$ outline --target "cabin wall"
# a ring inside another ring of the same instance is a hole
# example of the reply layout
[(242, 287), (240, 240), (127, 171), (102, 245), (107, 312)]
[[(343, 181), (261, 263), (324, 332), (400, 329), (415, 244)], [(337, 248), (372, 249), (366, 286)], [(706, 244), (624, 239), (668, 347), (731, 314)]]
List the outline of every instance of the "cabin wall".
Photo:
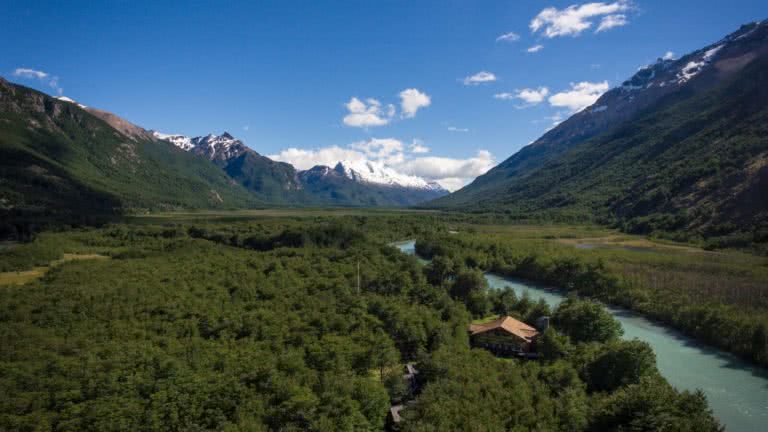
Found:
[(530, 343), (515, 335), (499, 329), (481, 333), (470, 337), (473, 346), (487, 349), (493, 352), (497, 352), (501, 353), (508, 352), (530, 352)]

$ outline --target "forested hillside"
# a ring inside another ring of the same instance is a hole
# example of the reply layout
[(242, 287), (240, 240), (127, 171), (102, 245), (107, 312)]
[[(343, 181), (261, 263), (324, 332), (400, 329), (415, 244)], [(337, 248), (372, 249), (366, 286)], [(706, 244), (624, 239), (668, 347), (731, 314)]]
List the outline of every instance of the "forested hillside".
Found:
[[(675, 61), (661, 61), (644, 69), (621, 86), (607, 93), (592, 106), (577, 114), (457, 193), (433, 202), (434, 207), (503, 212), (518, 217), (601, 221), (634, 233), (671, 232), (680, 238), (708, 237), (719, 246), (741, 246), (768, 241), (768, 70), (768, 23), (753, 23), (719, 42)], [(680, 77), (678, 70), (689, 71), (691, 64), (699, 65), (697, 75)], [(608, 115), (612, 121), (599, 121)]]
[(119, 130), (75, 104), (55, 99), (34, 90), (0, 79), (0, 200), (3, 237), (11, 231), (28, 229), (30, 224), (44, 224), (51, 221), (64, 222), (90, 222), (130, 210), (194, 208), (231, 208), (255, 205), (257, 201), (215, 166), (177, 149), (170, 144), (143, 136), (134, 136)]

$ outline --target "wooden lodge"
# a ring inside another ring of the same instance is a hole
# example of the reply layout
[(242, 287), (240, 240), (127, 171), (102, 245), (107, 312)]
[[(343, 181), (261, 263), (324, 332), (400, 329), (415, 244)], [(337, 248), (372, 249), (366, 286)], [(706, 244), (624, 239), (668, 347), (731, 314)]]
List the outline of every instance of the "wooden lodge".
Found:
[(535, 355), (531, 352), (535, 351), (535, 341), (539, 334), (536, 329), (524, 323), (509, 316), (505, 316), (489, 322), (480, 324), (470, 324), (469, 329), (470, 342), (473, 347), (483, 348), (492, 352), (497, 355), (508, 356), (535, 357)]

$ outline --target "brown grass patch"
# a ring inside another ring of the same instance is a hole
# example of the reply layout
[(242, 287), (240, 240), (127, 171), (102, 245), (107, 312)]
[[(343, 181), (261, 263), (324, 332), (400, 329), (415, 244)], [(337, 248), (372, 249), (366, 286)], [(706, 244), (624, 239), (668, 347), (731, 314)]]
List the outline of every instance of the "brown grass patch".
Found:
[(108, 256), (96, 254), (64, 254), (61, 259), (52, 261), (48, 266), (44, 266), (36, 267), (31, 270), (23, 271), (0, 272), (0, 286), (9, 285), (22, 285), (40, 278), (52, 268), (71, 261), (94, 260), (110, 259)]

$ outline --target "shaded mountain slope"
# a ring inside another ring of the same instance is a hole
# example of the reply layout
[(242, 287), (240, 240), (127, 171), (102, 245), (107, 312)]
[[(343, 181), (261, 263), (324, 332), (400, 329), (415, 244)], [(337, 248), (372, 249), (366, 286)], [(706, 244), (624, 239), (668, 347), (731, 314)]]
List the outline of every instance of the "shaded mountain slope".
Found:
[[(217, 168), (164, 142), (153, 139), (141, 129), (109, 113), (99, 111), (98, 117), (77, 104), (56, 99), (34, 90), (10, 83), (0, 77), (0, 199), (3, 219), (22, 219), (40, 216), (66, 220), (85, 220), (95, 217), (145, 209), (203, 208), (251, 206), (257, 201)], [(115, 122), (122, 124), (121, 131), (109, 125)], [(126, 130), (135, 131), (126, 135)]]
[[(438, 207), (503, 211), (521, 217), (537, 216), (576, 219), (593, 219), (618, 225), (631, 232), (685, 231), (690, 235), (717, 236), (742, 231), (746, 232), (745, 241), (766, 241), (768, 224), (768, 26), (764, 23), (746, 26), (718, 43), (671, 63), (660, 62), (642, 71), (621, 86), (603, 95), (597, 103), (577, 114), (457, 193), (431, 203)], [(623, 113), (611, 114), (614, 106), (619, 112), (622, 100), (632, 103), (639, 100), (647, 101)], [(606, 113), (614, 119), (608, 122), (592, 120)], [(693, 71), (691, 65), (699, 65), (695, 74), (682, 74)]]

